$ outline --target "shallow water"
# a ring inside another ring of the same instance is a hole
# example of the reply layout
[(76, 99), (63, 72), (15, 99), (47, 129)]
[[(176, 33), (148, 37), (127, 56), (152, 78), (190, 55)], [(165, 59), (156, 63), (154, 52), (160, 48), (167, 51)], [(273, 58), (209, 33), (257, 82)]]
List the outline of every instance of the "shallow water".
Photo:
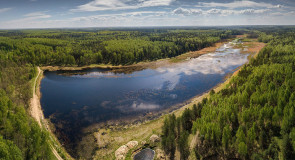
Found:
[(126, 74), (122, 73), (113, 73), (112, 71), (101, 69), (92, 69), (81, 71), (69, 71), (65, 72), (61, 71), (49, 72), (44, 72), (44, 77), (41, 82), (41, 90), (42, 96), (41, 103), (46, 118), (51, 117), (52, 123), (80, 127), (84, 127), (99, 122), (116, 119), (132, 115), (138, 115), (153, 111), (157, 111), (165, 109), (177, 104), (185, 102), (195, 96), (211, 89), (211, 88), (224, 81), (224, 77), (229, 73), (234, 71), (238, 67), (247, 62), (247, 54), (240, 54), (240, 49), (233, 49), (227, 44), (212, 53), (206, 54), (194, 59), (191, 59), (181, 63), (171, 64), (171, 66), (160, 67), (156, 69), (147, 69)]
[(138, 153), (134, 156), (133, 160), (153, 160), (154, 158), (155, 151), (151, 149), (147, 148), (145, 149), (144, 149)]

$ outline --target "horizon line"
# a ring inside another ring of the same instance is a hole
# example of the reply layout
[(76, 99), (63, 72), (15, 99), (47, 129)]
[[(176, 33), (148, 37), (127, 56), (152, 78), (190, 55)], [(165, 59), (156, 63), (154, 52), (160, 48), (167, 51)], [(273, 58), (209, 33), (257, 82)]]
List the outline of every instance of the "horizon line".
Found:
[(176, 27), (180, 28), (193, 27), (197, 28), (206, 27), (210, 28), (210, 27), (214, 28), (215, 27), (240, 27), (263, 26), (269, 27), (274, 26), (295, 26), (295, 24), (291, 24), (273, 25), (256, 24), (254, 25), (201, 25), (197, 26), (191, 25), (193, 26), (188, 25), (180, 26), (182, 25), (176, 26), (139, 26), (112, 26), (106, 27), (108, 26), (100, 27), (59, 27), (39, 28), (0, 28), (0, 32), (2, 30), (42, 30), (59, 29), (108, 29), (127, 28), (178, 28)]

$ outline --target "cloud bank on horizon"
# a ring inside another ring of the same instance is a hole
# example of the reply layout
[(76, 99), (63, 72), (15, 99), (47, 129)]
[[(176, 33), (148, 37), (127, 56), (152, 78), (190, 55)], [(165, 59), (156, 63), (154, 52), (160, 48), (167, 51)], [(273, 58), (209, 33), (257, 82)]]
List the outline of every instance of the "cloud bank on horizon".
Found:
[(58, 28), (69, 27), (73, 28), (80, 27), (118, 27), (141, 26), (213, 26), (236, 25), (295, 25), (295, 0), (202, 0), (53, 0), (49, 1), (43, 0), (4, 0), (0, 2), (0, 29), (28, 28)]

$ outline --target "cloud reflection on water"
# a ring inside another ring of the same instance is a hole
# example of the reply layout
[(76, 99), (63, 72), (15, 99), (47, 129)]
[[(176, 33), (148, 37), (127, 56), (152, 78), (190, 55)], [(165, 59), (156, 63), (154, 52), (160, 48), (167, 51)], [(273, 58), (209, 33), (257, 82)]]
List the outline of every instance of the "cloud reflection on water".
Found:
[(154, 70), (152, 70), (150, 74), (140, 74), (143, 72), (141, 71), (134, 72), (130, 74), (119, 73), (107, 72), (90, 72), (86, 74), (82, 75), (74, 75), (74, 77), (79, 78), (124, 78), (143, 77), (152, 76), (157, 77), (157, 82), (154, 82), (154, 89), (164, 89), (173, 90), (179, 82), (182, 75), (191, 76), (189, 75), (202, 74), (206, 75), (209, 74), (224, 74), (230, 70), (235, 66), (239, 66), (247, 62), (247, 58), (248, 54), (240, 54), (240, 49), (233, 49), (231, 44), (227, 43), (221, 47), (216, 50), (216, 52), (202, 55), (197, 58), (191, 59), (181, 63), (176, 63), (172, 65), (158, 68)]
[[(228, 47), (228, 45), (220, 48), (221, 49), (218, 50), (223, 52), (218, 52), (205, 54), (197, 58), (189, 60), (185, 62), (176, 64), (172, 66), (166, 67), (161, 67), (155, 70), (161, 73), (161, 76), (163, 80), (163, 84), (165, 83), (164, 82), (168, 81), (170, 85), (169, 88), (172, 91), (179, 82), (182, 74), (189, 75), (200, 74), (198, 73), (205, 74), (224, 74), (230, 69), (234, 66), (239, 66), (247, 62), (247, 58), (248, 54), (240, 54), (240, 49), (233, 49)], [(162, 85), (160, 88), (164, 87)]]
[(151, 110), (160, 108), (160, 107), (159, 105), (147, 103), (134, 101), (132, 105), (131, 106), (132, 109), (135, 110)]

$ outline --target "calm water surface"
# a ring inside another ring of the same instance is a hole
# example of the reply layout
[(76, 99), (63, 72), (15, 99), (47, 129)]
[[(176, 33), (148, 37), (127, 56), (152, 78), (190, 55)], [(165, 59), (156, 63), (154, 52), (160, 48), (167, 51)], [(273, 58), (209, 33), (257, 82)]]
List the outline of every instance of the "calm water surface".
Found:
[[(53, 123), (63, 122), (63, 124), (85, 126), (98, 122), (102, 122), (128, 116), (166, 109), (172, 106), (186, 101), (197, 95), (209, 90), (219, 83), (223, 82), (225, 76), (241, 65), (247, 62), (247, 54), (240, 54), (240, 49), (232, 49), (228, 44), (216, 50), (216, 52), (203, 55), (197, 58), (188, 60), (184, 62), (154, 69), (147, 69), (127, 74), (121, 73), (113, 73), (112, 71), (100, 69), (92, 69), (81, 71), (71, 71), (65, 72), (61, 71), (49, 72), (45, 72), (41, 84), (41, 90), (42, 96), (41, 103), (46, 117), (52, 117)], [(64, 73), (71, 73), (70, 75)]]

